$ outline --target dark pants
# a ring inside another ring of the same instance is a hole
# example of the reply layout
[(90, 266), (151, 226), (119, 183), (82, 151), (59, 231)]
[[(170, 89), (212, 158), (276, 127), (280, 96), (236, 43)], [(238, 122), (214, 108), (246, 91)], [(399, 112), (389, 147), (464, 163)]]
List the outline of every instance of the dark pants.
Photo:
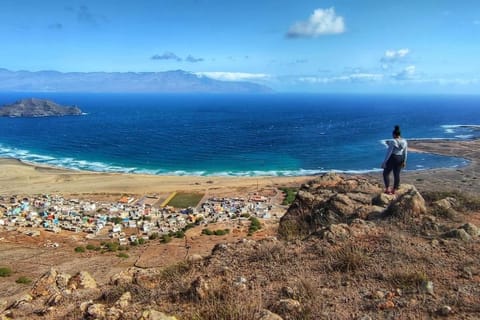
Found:
[(393, 171), (394, 181), (393, 189), (398, 189), (400, 184), (400, 172), (402, 168), (402, 164), (404, 160), (404, 157), (400, 155), (391, 155), (387, 162), (383, 172), (384, 183), (386, 188), (388, 188), (390, 184), (390, 180), (389, 176), (392, 171)]

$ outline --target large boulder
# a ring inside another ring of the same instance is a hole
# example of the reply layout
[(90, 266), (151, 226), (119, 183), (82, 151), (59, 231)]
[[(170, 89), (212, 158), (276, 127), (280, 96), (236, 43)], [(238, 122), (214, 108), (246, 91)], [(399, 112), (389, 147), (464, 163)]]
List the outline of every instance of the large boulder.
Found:
[[(329, 173), (321, 176), (302, 186), (292, 204), (280, 221), (279, 234), (285, 239), (303, 238), (312, 234), (327, 235), (337, 237), (346, 237), (352, 234), (350, 226), (354, 221), (371, 220), (392, 216), (409, 217), (417, 217), (426, 213), (426, 205), (424, 199), (413, 185), (403, 184), (395, 195), (388, 195), (383, 193), (383, 187), (378, 184), (371, 182), (367, 177)], [(362, 229), (371, 229), (366, 225), (361, 225)], [(355, 233), (361, 233), (359, 229)]]
[(59, 274), (57, 270), (52, 268), (41, 276), (34, 284), (31, 290), (32, 297), (50, 296), (54, 294), (60, 293), (60, 290), (57, 285), (57, 277)]
[(310, 182), (302, 186), (297, 195), (295, 200), (280, 221), (280, 235), (285, 238), (306, 236), (319, 231), (333, 224), (348, 223), (357, 218), (367, 218), (374, 208), (372, 204), (372, 199), (383, 191), (381, 187), (368, 181), (365, 177), (341, 175), (333, 173), (329, 173), (318, 177)]

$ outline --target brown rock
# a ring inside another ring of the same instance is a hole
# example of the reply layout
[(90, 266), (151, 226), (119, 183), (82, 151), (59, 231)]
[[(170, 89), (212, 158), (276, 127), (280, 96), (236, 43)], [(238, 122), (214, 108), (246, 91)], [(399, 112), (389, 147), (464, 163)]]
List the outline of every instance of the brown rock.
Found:
[(56, 280), (58, 273), (56, 269), (52, 268), (44, 274), (36, 281), (31, 290), (31, 293), (33, 297), (49, 296), (61, 292), (57, 286)]
[(177, 320), (177, 318), (173, 316), (169, 316), (165, 314), (162, 312), (157, 311), (153, 309), (143, 311), (141, 317), (137, 320)]
[(87, 315), (92, 318), (95, 319), (101, 320), (102, 319), (106, 319), (106, 314), (105, 305), (101, 304), (92, 304), (88, 307), (87, 311)]
[(191, 285), (190, 292), (193, 298), (197, 300), (204, 300), (207, 296), (209, 291), (209, 287), (208, 284), (202, 277), (198, 277), (193, 281)]
[(86, 271), (81, 271), (74, 276), (70, 279), (68, 284), (69, 288), (74, 289), (93, 289), (97, 288), (97, 285), (95, 279)]
[(262, 309), (258, 314), (256, 318), (258, 320), (283, 320), (283, 318), (277, 314), (265, 309)]

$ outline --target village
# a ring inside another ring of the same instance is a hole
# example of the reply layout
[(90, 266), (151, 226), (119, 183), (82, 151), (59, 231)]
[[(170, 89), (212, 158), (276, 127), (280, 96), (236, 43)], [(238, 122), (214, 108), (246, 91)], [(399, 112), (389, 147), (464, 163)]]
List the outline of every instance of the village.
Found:
[(253, 193), (245, 197), (205, 197), (195, 207), (178, 208), (168, 205), (169, 199), (162, 201), (157, 195), (144, 195), (139, 197), (129, 196), (121, 196), (117, 201), (104, 201), (69, 198), (59, 195), (53, 195), (43, 194), (30, 197), (16, 196), (0, 197), (0, 229), (9, 230), (22, 230), (26, 234), (33, 237), (39, 236), (41, 230), (57, 233), (67, 232), (84, 233), (86, 239), (118, 241), (119, 245), (126, 245), (136, 242), (140, 239), (150, 239), (179, 232), (189, 227), (199, 225), (207, 225), (211, 223), (247, 220), (251, 217), (266, 219), (278, 218), (285, 212), (285, 208), (278, 204), (278, 199)]

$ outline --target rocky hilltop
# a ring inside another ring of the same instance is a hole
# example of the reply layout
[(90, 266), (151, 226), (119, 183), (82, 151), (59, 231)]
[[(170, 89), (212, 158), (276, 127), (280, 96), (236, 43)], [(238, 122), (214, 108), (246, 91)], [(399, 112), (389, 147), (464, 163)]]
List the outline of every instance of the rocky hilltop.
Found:
[(23, 99), (12, 104), (0, 107), (0, 116), (9, 117), (40, 117), (57, 116), (80, 115), (83, 113), (78, 107), (74, 106), (62, 106), (54, 102), (49, 100), (33, 98), (28, 99)]
[[(279, 237), (266, 236), (261, 239), (244, 238), (234, 243), (218, 243), (209, 256), (189, 255), (177, 263), (162, 268), (143, 268), (133, 265), (107, 279), (99, 279), (84, 270), (70, 274), (54, 269), (47, 272), (15, 299), (0, 299), (0, 318), (5, 319), (171, 319), (243, 319), (250, 320), (337, 319), (371, 320), (376, 319), (477, 319), (480, 312), (480, 246), (478, 225), (480, 221), (480, 199), (453, 192), (426, 191), (419, 193), (414, 185), (403, 184), (395, 196), (383, 194), (381, 186), (365, 177), (325, 174), (302, 186), (289, 210), (280, 221)], [(180, 239), (176, 250), (184, 243)], [(84, 259), (88, 259), (90, 253), (84, 253)]]

